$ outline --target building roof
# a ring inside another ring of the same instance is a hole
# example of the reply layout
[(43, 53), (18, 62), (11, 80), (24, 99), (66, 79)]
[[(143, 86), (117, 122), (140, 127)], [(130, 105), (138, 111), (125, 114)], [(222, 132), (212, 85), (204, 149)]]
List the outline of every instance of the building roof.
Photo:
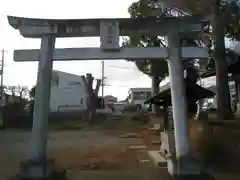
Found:
[(104, 95), (104, 99), (110, 101), (117, 101), (118, 98), (111, 95), (106, 95), (105, 97)]
[(58, 73), (69, 75), (76, 76), (80, 76), (78, 77), (82, 76), (80, 75), (75, 74), (62, 71), (57, 70), (53, 70), (53, 73), (59, 74)]
[[(239, 70), (240, 62), (240, 57), (237, 53), (232, 50), (228, 49), (226, 55), (227, 55), (228, 71), (230, 73), (240, 73), (240, 68)], [(202, 74), (201, 75), (202, 78), (207, 78), (209, 77), (216, 76), (216, 69), (214, 68), (210, 70), (209, 70)], [(212, 60), (213, 62), (213, 59)]]
[(80, 77), (82, 76), (80, 75), (78, 75), (70, 73), (57, 70), (53, 70), (52, 75), (52, 85), (57, 85), (58, 87), (59, 81), (59, 76), (61, 76), (61, 75), (74, 78), (75, 79), (71, 82), (69, 82), (69, 86), (71, 83), (71, 85), (75, 85), (74, 86), (83, 84), (83, 83)]
[(216, 85), (213, 85), (207, 88), (207, 89), (215, 93), (216, 93)]
[(141, 91), (151, 91), (151, 88), (131, 88), (130, 87), (129, 92), (132, 91), (138, 92)]
[[(186, 91), (188, 98), (188, 100), (200, 100), (200, 99), (213, 97), (215, 94), (215, 93), (209, 90), (204, 88), (197, 84), (192, 83), (185, 80), (186, 86)], [(146, 101), (144, 102), (147, 104), (151, 104), (162, 105), (166, 102), (168, 106), (169, 105), (171, 104), (171, 89), (170, 91), (171, 84), (169, 83), (167, 84), (161, 88), (160, 92), (156, 95), (151, 97)]]
[(165, 91), (170, 88), (171, 84), (170, 86), (170, 82), (168, 82), (168, 83), (162, 86), (161, 85), (159, 91), (160, 93)]

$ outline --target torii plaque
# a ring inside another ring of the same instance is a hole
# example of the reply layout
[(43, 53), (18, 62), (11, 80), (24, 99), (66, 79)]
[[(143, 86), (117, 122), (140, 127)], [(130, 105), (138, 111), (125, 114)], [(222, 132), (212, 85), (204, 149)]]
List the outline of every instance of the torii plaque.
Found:
[[(170, 17), (131, 19), (127, 18), (111, 19), (86, 19), (66, 20), (34, 19), (24, 18), (8, 16), (9, 24), (14, 28), (19, 30), (22, 36), (29, 38), (41, 38), (41, 50), (14, 50), (14, 61), (39, 61), (34, 113), (30, 152), (30, 158), (34, 161), (40, 161), (46, 158), (47, 130), (47, 124), (49, 107), (50, 89), (50, 85), (53, 61), (78, 60), (122, 59), (151, 59), (168, 58), (170, 80), (171, 82), (171, 88), (173, 112), (177, 163), (170, 161), (168, 163), (168, 170), (172, 175), (193, 174), (199, 173), (199, 171), (193, 171), (186, 165), (185, 161), (189, 154), (189, 140), (187, 116), (187, 109), (185, 97), (185, 87), (183, 77), (182, 57), (189, 58), (208, 58), (208, 53), (206, 48), (189, 47), (180, 48), (179, 34), (186, 32), (190, 33), (195, 32), (199, 32), (201, 28), (200, 18), (196, 16), (188, 17)], [(168, 48), (152, 47), (145, 48), (133, 47), (119, 47), (119, 36), (129, 36), (136, 33), (144, 35), (167, 35), (168, 39)], [(101, 43), (100, 48), (76, 48), (58, 49), (54, 50), (55, 38), (74, 37), (100, 37)], [(24, 176), (34, 178), (43, 178), (50, 175), (51, 171), (41, 171), (42, 165), (37, 168), (41, 170), (32, 175), (33, 167), (28, 167), (28, 173)]]

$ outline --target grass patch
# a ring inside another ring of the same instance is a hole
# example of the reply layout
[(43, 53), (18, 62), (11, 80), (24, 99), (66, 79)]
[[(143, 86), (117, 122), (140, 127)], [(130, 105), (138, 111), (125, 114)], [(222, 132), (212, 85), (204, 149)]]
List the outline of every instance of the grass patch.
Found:
[(89, 127), (103, 129), (135, 129), (140, 127), (148, 122), (148, 118), (143, 115), (137, 114), (133, 114), (131, 115), (110, 115), (103, 118), (100, 118), (94, 119)]
[[(58, 131), (65, 130), (79, 130), (84, 128), (93, 129), (122, 129), (137, 128), (143, 125), (147, 124), (149, 119), (147, 115), (136, 113), (134, 114), (126, 115), (125, 114), (121, 115), (115, 115), (97, 114), (89, 123), (89, 121), (85, 119), (80, 117), (76, 117), (70, 118), (66, 116), (62, 116), (58, 115), (52, 116), (49, 117), (48, 124), (49, 130), (54, 130)], [(30, 127), (21, 127), (21, 129), (26, 130), (30, 130), (32, 129), (32, 125), (28, 126)]]
[(66, 119), (66, 120), (58, 122), (51, 123), (50, 121), (49, 125), (49, 129), (52, 130), (73, 130), (84, 129), (82, 128), (86, 127), (87, 123), (86, 121), (81, 119), (77, 120)]

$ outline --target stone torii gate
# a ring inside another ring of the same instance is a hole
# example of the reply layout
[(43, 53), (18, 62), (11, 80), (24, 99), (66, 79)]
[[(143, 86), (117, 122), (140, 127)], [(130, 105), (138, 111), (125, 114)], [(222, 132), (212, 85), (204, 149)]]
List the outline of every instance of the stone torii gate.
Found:
[[(127, 18), (111, 19), (88, 19), (66, 20), (38, 19), (33, 19), (8, 16), (9, 24), (14, 28), (19, 30), (21, 35), (27, 38), (41, 38), (41, 46), (40, 50), (35, 49), (31, 50), (14, 50), (14, 60), (18, 62), (21, 61), (39, 61), (33, 123), (29, 157), (30, 161), (21, 164), (21, 173), (23, 177), (38, 179), (50, 176), (52, 172), (52, 161), (46, 161), (47, 132), (50, 92), (50, 85), (53, 65), (53, 61), (82, 60), (122, 59), (151, 59), (168, 58), (170, 80), (171, 86), (174, 126), (176, 153), (176, 161), (168, 160), (168, 170), (171, 175), (198, 174), (199, 172), (191, 169), (187, 162), (190, 150), (187, 117), (187, 107), (185, 97), (185, 89), (183, 73), (182, 58), (208, 58), (208, 53), (206, 48), (190, 47), (180, 47), (180, 34), (185, 32), (189, 33), (193, 33), (201, 31), (201, 27), (200, 18), (196, 16), (188, 17), (171, 17), (151, 18), (131, 19)], [(135, 34), (154, 36), (167, 36), (168, 42), (168, 48), (154, 47), (119, 47), (119, 36), (130, 36)], [(55, 39), (69, 37), (100, 37), (101, 44), (100, 48), (75, 48), (55, 49)]]

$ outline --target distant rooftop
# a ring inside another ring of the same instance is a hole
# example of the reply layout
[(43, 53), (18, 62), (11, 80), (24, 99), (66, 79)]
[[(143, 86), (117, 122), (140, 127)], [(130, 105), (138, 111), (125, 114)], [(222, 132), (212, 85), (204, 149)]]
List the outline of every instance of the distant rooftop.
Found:
[(131, 88), (130, 87), (129, 92), (132, 91), (151, 91), (151, 88)]

